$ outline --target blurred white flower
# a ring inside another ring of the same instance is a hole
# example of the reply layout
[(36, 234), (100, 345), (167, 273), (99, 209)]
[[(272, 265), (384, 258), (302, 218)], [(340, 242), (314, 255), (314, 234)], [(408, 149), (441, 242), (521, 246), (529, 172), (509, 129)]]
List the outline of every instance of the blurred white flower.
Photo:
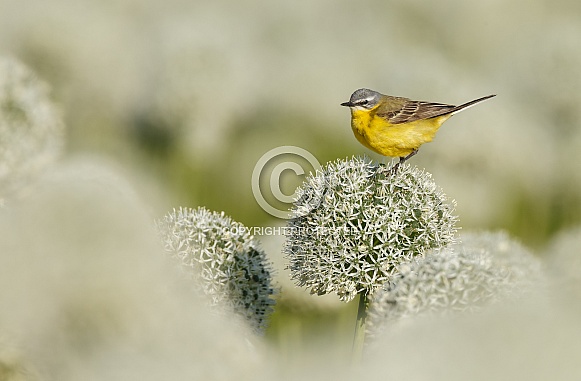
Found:
[(71, 164), (66, 167), (60, 166), (46, 175), (32, 197), (13, 203), (0, 214), (0, 338), (5, 337), (18, 348), (24, 364), (29, 364), (46, 380), (137, 380), (184, 379), (197, 380), (268, 379), (269, 368), (262, 358), (262, 346), (247, 327), (231, 316), (212, 314), (201, 299), (179, 281), (179, 273), (170, 265), (146, 209), (123, 178), (102, 165), (91, 166)]
[(475, 314), (457, 314), (453, 316), (421, 317), (411, 319), (405, 324), (390, 327), (369, 349), (364, 359), (364, 368), (368, 378), (380, 375), (385, 379), (417, 381), (456, 381), (521, 380), (542, 381), (550, 379), (573, 381), (581, 378), (581, 370), (578, 359), (581, 348), (581, 326), (579, 316), (571, 313), (562, 305), (539, 299), (531, 295), (531, 301), (527, 298), (507, 304), (497, 304)]
[(425, 314), (472, 311), (479, 310), (484, 306), (501, 301), (507, 303), (511, 302), (511, 298), (521, 297), (533, 291), (541, 293), (545, 285), (542, 281), (540, 261), (520, 244), (510, 239), (506, 233), (474, 233), (461, 235), (462, 243), (430, 251), (425, 257), (413, 260), (409, 266), (394, 277), (372, 296), (369, 311), (368, 328), (370, 333), (375, 334), (389, 324), (401, 318)]
[(577, 298), (581, 298), (581, 227), (578, 226), (561, 232), (551, 241), (545, 250), (545, 255), (544, 257), (551, 272), (552, 279), (558, 289), (566, 292)]
[(25, 66), (13, 58), (0, 57), (0, 200), (13, 192), (20, 190), (26, 186), (28, 182), (55, 161), (63, 146), (63, 134), (64, 126), (61, 120), (60, 115), (55, 106), (49, 98), (49, 91), (47, 85)]

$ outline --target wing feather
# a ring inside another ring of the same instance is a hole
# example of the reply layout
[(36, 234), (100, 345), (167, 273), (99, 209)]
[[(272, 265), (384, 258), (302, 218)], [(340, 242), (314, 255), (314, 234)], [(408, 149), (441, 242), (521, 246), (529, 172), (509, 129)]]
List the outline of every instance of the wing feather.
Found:
[(453, 112), (456, 106), (447, 104), (418, 101), (414, 101), (404, 98), (398, 98), (398, 100), (402, 100), (405, 102), (397, 102), (400, 103), (399, 107), (385, 110), (378, 110), (377, 115), (388, 120), (392, 124), (399, 124), (411, 122), (418, 120), (431, 118)]
[(376, 111), (376, 115), (386, 120), (392, 124), (400, 124), (437, 117), (443, 115), (456, 113), (495, 96), (496, 95), (488, 95), (457, 106), (453, 105), (439, 103), (419, 101), (414, 101), (407, 98), (400, 97), (384, 96), (380, 105)]

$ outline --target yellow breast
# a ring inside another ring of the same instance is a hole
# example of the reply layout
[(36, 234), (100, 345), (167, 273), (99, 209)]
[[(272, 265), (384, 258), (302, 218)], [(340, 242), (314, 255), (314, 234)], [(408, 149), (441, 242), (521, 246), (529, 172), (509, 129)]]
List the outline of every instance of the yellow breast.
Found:
[(408, 155), (423, 144), (432, 141), (437, 131), (443, 122), (448, 119), (451, 115), (444, 115), (439, 117), (414, 121), (413, 122), (398, 124), (391, 124), (385, 119), (376, 115), (374, 110), (362, 110), (352, 109), (352, 129), (356, 138), (365, 146), (378, 153), (385, 156), (398, 157), (403, 157)]

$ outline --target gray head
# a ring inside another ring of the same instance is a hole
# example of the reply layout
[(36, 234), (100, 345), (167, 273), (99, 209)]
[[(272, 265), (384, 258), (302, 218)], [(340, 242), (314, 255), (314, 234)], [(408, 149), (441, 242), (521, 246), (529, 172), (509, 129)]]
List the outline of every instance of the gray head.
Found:
[(342, 106), (353, 107), (367, 109), (372, 109), (381, 100), (382, 94), (372, 90), (364, 88), (355, 91), (351, 96), (348, 102), (341, 103)]

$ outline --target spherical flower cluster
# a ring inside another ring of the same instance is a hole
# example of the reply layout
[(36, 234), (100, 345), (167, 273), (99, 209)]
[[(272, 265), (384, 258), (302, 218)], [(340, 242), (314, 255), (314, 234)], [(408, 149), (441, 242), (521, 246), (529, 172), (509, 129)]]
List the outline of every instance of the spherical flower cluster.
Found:
[(64, 127), (59, 113), (49, 98), (47, 86), (33, 73), (15, 59), (0, 57), (0, 199), (24, 186), (29, 179), (55, 160), (63, 147), (63, 133)]
[(262, 332), (274, 304), (271, 266), (256, 240), (252, 237), (244, 226), (221, 213), (211, 212), (204, 208), (193, 209), (181, 208), (166, 215), (158, 224), (166, 250), (178, 261), (192, 278), (201, 283), (204, 293), (210, 297), (214, 306), (227, 306), (248, 320), (258, 332)]
[(581, 226), (577, 226), (560, 232), (551, 242), (545, 250), (544, 258), (546, 259), (548, 268), (553, 280), (560, 291), (572, 293), (576, 297), (581, 297)]
[(321, 295), (334, 292), (344, 301), (350, 301), (359, 293), (370, 293), (397, 274), (401, 265), (422, 254), (429, 249), (436, 248), (455, 242), (457, 216), (453, 215), (454, 205), (434, 183), (430, 174), (406, 164), (402, 165), (396, 173), (390, 172), (388, 165), (373, 162), (367, 158), (353, 158), (330, 163), (314, 176), (310, 176), (297, 191), (297, 198), (293, 208), (284, 250), (292, 278), (298, 286), (310, 287), (312, 293)]
[(367, 328), (369, 333), (374, 334), (389, 322), (405, 317), (428, 313), (440, 313), (478, 310), (484, 305), (520, 295), (535, 288), (540, 289), (538, 282), (542, 280), (540, 262), (518, 243), (513, 241), (504, 233), (480, 233), (462, 235), (462, 243), (431, 251), (423, 258), (416, 259), (372, 296), (368, 315)]

